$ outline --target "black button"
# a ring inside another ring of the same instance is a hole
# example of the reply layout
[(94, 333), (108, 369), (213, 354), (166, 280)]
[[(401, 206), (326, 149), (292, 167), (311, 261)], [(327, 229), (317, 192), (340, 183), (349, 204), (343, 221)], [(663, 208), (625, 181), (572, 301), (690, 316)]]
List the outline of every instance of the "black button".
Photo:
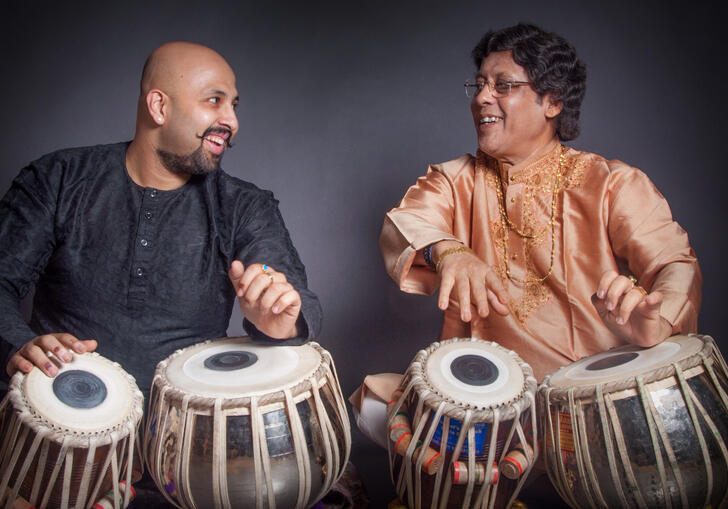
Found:
[(141, 239), (140, 243), (143, 247), (147, 247), (149, 243), (146, 239)]
[(152, 189), (149, 194), (149, 196), (153, 198), (156, 197), (157, 193), (157, 191), (156, 189)]
[(139, 266), (136, 270), (136, 275), (140, 277), (144, 274), (144, 273), (143, 269), (140, 267)]
[(146, 211), (144, 215), (146, 219), (150, 220), (152, 218), (152, 214), (151, 211)]

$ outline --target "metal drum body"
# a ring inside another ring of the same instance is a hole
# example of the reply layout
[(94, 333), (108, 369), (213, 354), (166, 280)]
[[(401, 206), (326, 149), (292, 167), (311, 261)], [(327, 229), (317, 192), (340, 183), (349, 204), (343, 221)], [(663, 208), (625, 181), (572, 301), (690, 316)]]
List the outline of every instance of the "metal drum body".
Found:
[[(514, 353), (494, 343), (473, 338), (461, 339), (457, 338), (434, 343), (414, 357), (393, 400), (388, 404), (387, 421), (390, 432), (389, 448), (390, 470), (398, 495), (411, 509), (428, 508), (482, 508), (507, 507), (512, 503), (531, 469), (537, 455), (535, 396), (537, 383), (530, 367)], [(511, 453), (517, 449), (523, 453), (518, 470), (505, 477), (501, 465), (507, 466)], [(408, 444), (406, 449), (399, 444), (404, 438)], [(440, 466), (427, 469), (428, 463)]]
[(149, 469), (157, 485), (171, 503), (184, 508), (305, 508), (322, 498), (341, 475), (348, 460), (351, 444), (349, 423), (333, 362), (328, 352), (313, 342), (300, 346), (276, 346), (253, 343), (247, 338), (224, 338), (195, 345), (176, 352), (158, 365), (153, 382), (144, 441), (144, 455)]
[(119, 365), (95, 353), (75, 354), (71, 363), (62, 363), (53, 359), (59, 370), (55, 378), (49, 378), (36, 368), (27, 375), (19, 372), (12, 377), (7, 395), (0, 405), (0, 496), (7, 495), (7, 507), (19, 496), (38, 508), (89, 507), (111, 490), (118, 507), (128, 505), (131, 490), (123, 490), (140, 476), (142, 465), (139, 450), (138, 430), (143, 411), (143, 397), (132, 376), (123, 371)]
[(620, 507), (715, 508), (728, 506), (728, 452), (725, 441), (728, 434), (727, 366), (711, 337), (691, 335), (673, 337), (652, 348), (625, 346), (582, 359), (546, 377), (539, 388), (540, 414), (544, 428), (546, 465), (550, 478), (562, 498), (573, 507), (616, 508)]

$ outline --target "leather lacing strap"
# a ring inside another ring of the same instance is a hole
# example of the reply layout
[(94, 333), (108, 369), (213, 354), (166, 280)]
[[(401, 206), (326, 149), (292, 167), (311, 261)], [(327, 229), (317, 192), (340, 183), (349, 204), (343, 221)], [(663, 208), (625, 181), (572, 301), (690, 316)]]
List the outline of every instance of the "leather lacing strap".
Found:
[[(411, 460), (420, 442), (422, 447), (429, 446), (438, 427), (442, 425), (439, 452), (444, 458), (447, 452), (452, 420), (459, 420), (460, 427), (450, 459), (435, 474), (430, 509), (447, 507), (451, 488), (453, 463), (460, 458), (467, 437), (467, 458), (469, 472), (475, 473), (475, 423), (488, 423), (489, 450), (486, 465), (492, 465), (496, 462), (499, 428), (505, 421), (511, 421), (506, 445), (516, 436), (525, 444), (526, 437), (521, 424), (521, 415), (525, 409), (531, 409), (531, 425), (536, 441), (537, 431), (535, 404), (536, 380), (530, 367), (514, 353), (508, 352), (524, 371), (524, 389), (514, 400), (487, 408), (459, 406), (433, 389), (424, 375), (424, 366), (429, 355), (442, 345), (463, 340), (453, 339), (434, 343), (416, 354), (408, 369), (400, 386), (401, 396), (387, 408), (387, 423), (391, 422), (394, 417), (415, 394), (417, 403), (411, 414), (415, 425), (409, 445), (400, 461), (399, 471), (395, 472), (395, 453), (391, 439), (387, 441), (391, 476), (399, 497), (406, 500), (410, 507), (422, 507), (422, 480), (421, 468), (425, 454), (420, 454), (415, 462)], [(475, 484), (476, 475), (468, 475), (462, 507), (491, 507), (495, 504), (497, 485), (492, 484), (493, 474), (492, 468), (487, 467), (483, 485), (478, 489)], [(518, 486), (522, 485), (531, 469), (537, 452), (534, 452), (525, 451), (530, 465), (519, 481)], [(517, 493), (513, 493), (509, 503), (513, 502)], [(508, 452), (503, 448), (501, 459)]]

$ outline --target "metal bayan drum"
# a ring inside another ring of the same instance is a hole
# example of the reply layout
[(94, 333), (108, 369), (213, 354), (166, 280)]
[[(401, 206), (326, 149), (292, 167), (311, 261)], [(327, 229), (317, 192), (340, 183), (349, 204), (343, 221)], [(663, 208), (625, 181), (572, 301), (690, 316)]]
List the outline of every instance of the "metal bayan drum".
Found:
[(5, 507), (9, 507), (19, 496), (36, 507), (86, 508), (112, 489), (116, 504), (128, 505), (132, 492), (122, 487), (131, 485), (134, 465), (136, 464), (135, 478), (141, 473), (141, 459), (138, 454), (138, 430), (143, 411), (143, 397), (132, 376), (123, 371), (119, 365), (95, 353), (75, 354), (71, 363), (62, 363), (53, 358), (60, 372), (53, 378), (49, 378), (36, 367), (28, 375), (18, 372), (12, 377), (7, 395), (0, 405), (0, 439), (2, 446), (0, 457), (0, 499), (7, 495)]
[(618, 348), (582, 359), (546, 377), (539, 389), (540, 413), (544, 429), (547, 471), (559, 494), (573, 507), (680, 507), (684, 508), (725, 507), (728, 502), (728, 453), (725, 442), (728, 431), (727, 371), (725, 363), (711, 337), (691, 335), (673, 337), (654, 347), (646, 349), (631, 345)]
[(529, 365), (522, 361), (516, 353), (491, 342), (468, 338), (435, 342), (414, 357), (393, 400), (388, 405), (387, 420), (390, 436), (388, 445), (391, 473), (398, 495), (411, 509), (428, 508), (480, 508), (507, 507), (512, 503), (531, 469), (537, 453), (536, 416), (534, 409), (537, 382)]
[(144, 441), (144, 455), (151, 473), (158, 487), (171, 502), (185, 508), (305, 508), (322, 498), (341, 475), (348, 460), (351, 444), (349, 422), (332, 359), (328, 352), (313, 342), (300, 346), (277, 346), (257, 344), (246, 338), (227, 338), (206, 342), (177, 351), (158, 365), (152, 386), (148, 418)]

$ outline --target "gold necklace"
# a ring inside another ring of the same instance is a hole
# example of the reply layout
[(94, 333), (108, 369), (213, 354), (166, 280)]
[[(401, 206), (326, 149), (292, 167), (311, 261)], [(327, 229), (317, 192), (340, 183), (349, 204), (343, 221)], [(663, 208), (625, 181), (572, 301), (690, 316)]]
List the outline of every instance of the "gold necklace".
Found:
[(561, 184), (561, 180), (564, 170), (567, 148), (562, 145), (559, 160), (559, 166), (552, 185), (552, 195), (551, 216), (548, 224), (551, 224), (551, 245), (550, 264), (548, 272), (542, 277), (527, 279), (520, 279), (511, 275), (508, 262), (508, 231), (512, 229), (519, 235), (525, 238), (534, 238), (534, 234), (527, 234), (518, 230), (508, 217), (505, 210), (505, 201), (502, 188), (503, 184), (498, 169), (496, 171), (497, 184), (496, 189), (501, 219), (501, 224), (505, 235), (503, 239), (504, 253), (505, 272), (508, 278), (515, 282), (524, 284), (535, 283), (540, 283), (544, 281), (552, 274), (555, 255), (555, 216), (557, 199)]

